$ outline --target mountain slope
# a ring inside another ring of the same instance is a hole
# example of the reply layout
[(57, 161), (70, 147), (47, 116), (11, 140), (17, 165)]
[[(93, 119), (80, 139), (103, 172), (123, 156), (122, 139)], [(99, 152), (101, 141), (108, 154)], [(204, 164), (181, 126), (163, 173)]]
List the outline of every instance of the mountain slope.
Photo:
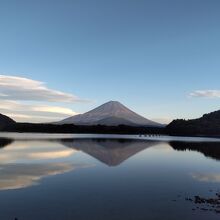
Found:
[(112, 126), (116, 126), (120, 124), (133, 126), (137, 126), (138, 125), (130, 121), (123, 118), (116, 117), (112, 116), (113, 117), (108, 117), (100, 120), (96, 122), (98, 123), (96, 124), (105, 125)]
[(7, 125), (16, 123), (14, 120), (7, 116), (2, 114), (0, 114), (0, 129), (4, 127), (4, 126), (8, 126)]
[(201, 118), (189, 120), (178, 119), (171, 122), (166, 128), (167, 132), (172, 135), (205, 135), (220, 136), (220, 110), (206, 114), (204, 114)]
[(155, 122), (147, 119), (130, 110), (119, 102), (115, 101), (110, 101), (88, 112), (65, 119), (57, 123), (60, 124), (66, 124), (87, 125), (95, 125), (99, 124), (104, 125), (118, 125), (122, 124), (132, 126), (161, 126), (161, 124)]

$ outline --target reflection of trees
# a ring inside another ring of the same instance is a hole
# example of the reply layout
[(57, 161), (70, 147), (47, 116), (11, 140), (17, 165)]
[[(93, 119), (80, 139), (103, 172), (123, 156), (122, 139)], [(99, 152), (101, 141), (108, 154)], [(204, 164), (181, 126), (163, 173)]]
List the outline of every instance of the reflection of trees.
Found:
[(171, 141), (170, 144), (173, 149), (183, 151), (190, 150), (199, 152), (203, 154), (207, 157), (210, 157), (217, 160), (220, 160), (220, 142), (187, 142)]
[(14, 141), (12, 139), (4, 138), (0, 138), (0, 148), (3, 148), (12, 143)]

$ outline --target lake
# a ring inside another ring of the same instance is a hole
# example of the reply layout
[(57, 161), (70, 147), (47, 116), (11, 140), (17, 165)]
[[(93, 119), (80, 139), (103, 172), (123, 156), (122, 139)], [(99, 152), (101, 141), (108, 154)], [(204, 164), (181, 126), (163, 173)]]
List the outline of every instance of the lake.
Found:
[(220, 192), (220, 139), (204, 138), (190, 138), (150, 136), (88, 135), (74, 135), (20, 134), (0, 133), (0, 220), (7, 220), (54, 220), (128, 220), (185, 219), (216, 220), (220, 218), (220, 204), (218, 204), (218, 192)]

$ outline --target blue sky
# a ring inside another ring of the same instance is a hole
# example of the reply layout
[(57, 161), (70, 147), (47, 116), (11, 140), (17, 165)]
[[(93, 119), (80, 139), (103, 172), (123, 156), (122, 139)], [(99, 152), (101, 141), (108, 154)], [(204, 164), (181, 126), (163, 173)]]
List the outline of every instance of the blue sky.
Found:
[[(36, 1), (28, 0), (0, 0), (0, 75), (0, 99), (1, 103), (0, 112), (7, 114), (20, 121), (52, 121), (77, 113), (82, 113), (110, 100), (117, 100), (146, 117), (162, 122), (167, 122), (175, 118), (193, 118), (198, 117), (205, 113), (219, 109), (220, 99), (220, 90), (219, 86), (220, 78), (220, 0), (89, 0), (40, 0)], [(59, 91), (64, 93), (64, 96), (60, 96)], [(43, 95), (36, 98), (36, 93)], [(52, 108), (53, 114), (48, 114)], [(23, 78), (29, 79), (25, 83)], [(47, 93), (45, 98), (45, 88)]]

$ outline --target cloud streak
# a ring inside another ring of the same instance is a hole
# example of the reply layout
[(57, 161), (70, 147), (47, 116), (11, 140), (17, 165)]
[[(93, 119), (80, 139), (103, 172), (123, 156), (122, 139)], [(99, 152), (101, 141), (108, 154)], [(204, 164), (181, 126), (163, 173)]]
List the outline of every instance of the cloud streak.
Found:
[(13, 100), (34, 101), (56, 102), (83, 102), (86, 100), (83, 100), (71, 94), (62, 92), (57, 90), (50, 89), (46, 86), (44, 82), (42, 82), (26, 78), (20, 77), (10, 76), (4, 75), (0, 75), (0, 99), (5, 100)]
[(0, 108), (0, 112), (7, 115), (17, 121), (24, 121), (41, 122), (46, 122), (44, 121), (52, 122), (70, 116), (76, 115), (77, 113), (73, 111), (69, 108), (57, 106), (52, 106), (44, 104), (45, 105), (37, 104), (38, 105), (30, 104), (25, 104), (20, 102), (8, 100), (2, 100), (1, 103)]
[[(44, 82), (34, 80), (22, 77), (11, 76), (7, 75), (0, 75), (0, 99), (1, 103), (0, 108), (0, 112), (7, 115), (15, 120), (19, 122), (51, 122), (58, 121), (67, 117), (72, 116), (78, 114), (71, 109), (63, 106), (58, 106), (62, 103), (89, 102), (74, 95), (56, 90), (48, 88)], [(60, 103), (58, 105), (53, 103)]]
[(191, 93), (190, 94), (191, 97), (195, 97), (208, 98), (220, 98), (220, 90), (197, 90)]

